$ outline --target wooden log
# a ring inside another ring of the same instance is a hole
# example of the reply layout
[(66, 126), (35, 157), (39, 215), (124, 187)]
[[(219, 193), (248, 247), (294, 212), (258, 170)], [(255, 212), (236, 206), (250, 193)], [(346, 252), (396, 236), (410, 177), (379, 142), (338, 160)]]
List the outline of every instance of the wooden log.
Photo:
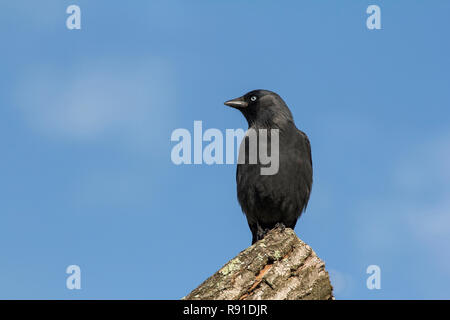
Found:
[(264, 238), (237, 255), (183, 299), (188, 300), (281, 300), (311, 299), (324, 300), (334, 299), (332, 292), (332, 287), (324, 264), (310, 247), (298, 238), (293, 230), (276, 228), (270, 231)]

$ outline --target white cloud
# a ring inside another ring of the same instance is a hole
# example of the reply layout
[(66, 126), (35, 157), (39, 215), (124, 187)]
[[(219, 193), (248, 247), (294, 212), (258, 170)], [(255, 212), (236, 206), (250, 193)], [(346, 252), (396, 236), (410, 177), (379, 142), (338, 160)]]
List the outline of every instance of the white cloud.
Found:
[(447, 239), (448, 243), (450, 243), (450, 200), (446, 199), (431, 206), (421, 208), (421, 210), (417, 210), (409, 219), (409, 223), (415, 234), (424, 241), (433, 243), (435, 241), (439, 239)]
[(438, 195), (450, 195), (450, 134), (442, 134), (441, 136), (435, 137), (429, 141), (418, 146), (414, 149), (409, 151), (398, 164), (395, 173), (394, 180), (394, 184), (398, 189), (410, 194), (423, 195), (423, 192), (430, 189)]
[(445, 134), (432, 140), (415, 150), (407, 158), (398, 168), (398, 174), (395, 178), (396, 185), (405, 189), (408, 196), (415, 200), (410, 206), (409, 223), (415, 235), (421, 239), (426, 241), (433, 242), (437, 239), (444, 237), (450, 241), (450, 134)]
[(173, 114), (171, 110), (174, 104), (175, 92), (172, 67), (166, 61), (155, 59), (120, 59), (92, 60), (86, 63), (78, 63), (65, 68), (55, 65), (44, 65), (28, 70), (21, 74), (15, 89), (15, 101), (27, 123), (38, 132), (51, 137), (90, 141), (113, 137), (126, 142), (143, 142), (160, 136), (161, 130)]
[(336, 269), (329, 269), (328, 271), (333, 288), (333, 292), (335, 296), (350, 297), (352, 294), (354, 290), (355, 286), (355, 279), (349, 274), (335, 270)]
[(358, 241), (363, 255), (370, 255), (376, 253), (388, 258), (398, 254), (406, 243), (412, 246), (426, 247), (427, 251), (423, 254), (436, 262), (430, 263), (448, 272), (450, 265), (450, 253), (447, 248), (450, 241), (450, 134), (443, 134), (417, 146), (403, 155), (393, 167), (392, 180), (386, 183), (387, 192), (384, 194), (391, 195), (383, 199), (378, 198), (365, 200), (355, 209), (358, 228), (355, 232), (355, 237)]

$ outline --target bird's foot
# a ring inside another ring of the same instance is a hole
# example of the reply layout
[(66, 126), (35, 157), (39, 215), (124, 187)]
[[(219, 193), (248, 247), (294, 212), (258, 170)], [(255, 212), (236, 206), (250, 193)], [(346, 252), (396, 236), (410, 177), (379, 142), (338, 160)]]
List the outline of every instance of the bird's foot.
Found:
[(276, 229), (280, 229), (281, 233), (282, 231), (283, 233), (286, 228), (286, 226), (282, 223), (277, 223), (273, 228), (273, 229), (268, 228), (264, 228), (264, 229), (260, 226), (258, 225), (256, 233), (256, 236), (252, 244), (264, 238), (271, 230)]
[(283, 233), (286, 228), (286, 226), (282, 223), (277, 223), (274, 228), (275, 229), (279, 228)]

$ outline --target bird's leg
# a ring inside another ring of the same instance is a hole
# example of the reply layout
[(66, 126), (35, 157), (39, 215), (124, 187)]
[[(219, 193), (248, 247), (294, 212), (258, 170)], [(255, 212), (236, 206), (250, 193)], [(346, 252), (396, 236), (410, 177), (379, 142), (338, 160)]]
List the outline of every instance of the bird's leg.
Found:
[(267, 229), (263, 229), (258, 223), (257, 226), (257, 241), (263, 239), (267, 232)]

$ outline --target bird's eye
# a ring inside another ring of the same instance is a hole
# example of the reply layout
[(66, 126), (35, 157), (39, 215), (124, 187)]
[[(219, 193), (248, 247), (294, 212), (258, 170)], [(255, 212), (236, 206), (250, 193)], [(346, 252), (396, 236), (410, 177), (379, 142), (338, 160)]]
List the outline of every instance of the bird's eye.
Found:
[(253, 102), (257, 100), (257, 97), (255, 96), (253, 96), (249, 99)]

